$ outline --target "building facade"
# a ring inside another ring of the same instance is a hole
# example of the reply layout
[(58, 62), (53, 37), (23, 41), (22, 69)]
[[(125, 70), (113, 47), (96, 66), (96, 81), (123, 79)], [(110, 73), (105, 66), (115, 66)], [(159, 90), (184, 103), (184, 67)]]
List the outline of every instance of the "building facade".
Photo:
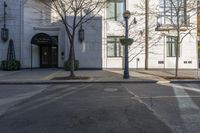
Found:
[[(60, 20), (52, 16), (52, 11), (47, 8), (38, 0), (6, 0), (7, 6), (6, 25), (9, 30), (9, 39), (13, 39), (15, 48), (16, 57), (21, 63), (23, 68), (42, 68), (63, 67), (64, 61), (68, 60), (70, 46), (63, 25), (58, 21)], [(124, 54), (124, 48), (120, 45), (119, 39), (124, 36), (124, 21), (122, 15), (123, 14), (125, 5), (124, 0), (110, 0), (100, 14), (92, 21), (83, 25), (85, 32), (85, 39), (83, 43), (79, 42), (78, 33), (76, 37), (75, 46), (75, 57), (79, 60), (81, 68), (97, 69), (110, 68), (123, 68)], [(175, 68), (176, 42), (176, 32), (169, 25), (170, 20), (174, 20), (173, 15), (168, 14), (171, 9), (169, 4), (165, 3), (161, 0), (149, 0), (150, 7), (149, 22), (149, 68), (157, 68), (170, 69)], [(145, 58), (145, 22), (144, 3), (141, 1), (126, 0), (127, 9), (131, 11), (132, 16), (129, 20), (130, 27), (129, 30), (129, 36), (135, 40), (132, 46), (129, 47), (129, 60), (130, 68), (144, 68), (145, 66), (144, 62)], [(195, 69), (199, 67), (200, 55), (198, 51), (200, 49), (198, 44), (198, 28), (190, 29), (190, 34), (186, 35), (188, 30), (182, 30), (181, 35), (184, 39), (180, 46), (179, 64), (179, 68), (186, 69)], [(0, 61), (5, 60), (7, 55), (8, 41), (4, 42), (1, 38), (0, 43)], [(0, 0), (0, 28), (3, 28), (4, 22), (4, 0)], [(198, 25), (197, 21), (198, 15), (196, 14), (189, 18), (190, 22), (194, 27)], [(185, 16), (187, 17), (189, 13), (186, 16), (183, 11), (183, 21)], [(133, 23), (137, 20), (137, 24)]]

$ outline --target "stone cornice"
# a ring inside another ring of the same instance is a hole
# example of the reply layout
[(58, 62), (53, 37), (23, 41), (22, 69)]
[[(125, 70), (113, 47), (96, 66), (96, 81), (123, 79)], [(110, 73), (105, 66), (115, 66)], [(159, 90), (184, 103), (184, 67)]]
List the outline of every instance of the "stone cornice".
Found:
[(34, 30), (47, 31), (59, 31), (60, 29), (60, 27), (33, 27)]

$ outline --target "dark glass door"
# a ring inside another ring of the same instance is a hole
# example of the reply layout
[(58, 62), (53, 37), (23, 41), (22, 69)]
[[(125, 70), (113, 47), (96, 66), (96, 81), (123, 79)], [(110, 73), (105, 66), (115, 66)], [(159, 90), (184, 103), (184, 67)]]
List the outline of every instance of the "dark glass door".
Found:
[(52, 46), (51, 49), (51, 67), (55, 67), (54, 68), (58, 67), (58, 47), (56, 46)]
[(54, 68), (58, 67), (58, 47), (56, 46), (46, 47), (48, 46), (41, 46), (40, 49), (40, 67), (43, 68), (52, 68), (56, 67)]

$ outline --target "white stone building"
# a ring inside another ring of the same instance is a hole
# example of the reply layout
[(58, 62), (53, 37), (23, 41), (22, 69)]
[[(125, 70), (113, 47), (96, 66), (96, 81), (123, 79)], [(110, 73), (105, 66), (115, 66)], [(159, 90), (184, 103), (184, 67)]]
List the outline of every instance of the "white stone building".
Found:
[[(51, 14), (51, 11), (47, 10), (40, 0), (6, 0), (7, 6), (7, 16), (6, 25), (9, 30), (9, 38), (14, 40), (15, 50), (17, 60), (21, 60), (22, 68), (32, 68), (63, 67), (63, 63), (68, 59), (69, 51), (69, 43), (66, 36), (65, 30), (58, 20), (47, 14)], [(122, 14), (124, 10), (124, 0), (110, 0), (106, 7), (97, 18), (89, 23), (83, 25), (85, 32), (85, 39), (84, 43), (80, 43), (77, 35), (75, 44), (76, 59), (79, 60), (81, 68), (97, 69), (108, 68), (123, 68), (123, 48), (118, 41), (120, 37), (124, 36), (124, 31)], [(161, 6), (160, 7), (162, 0), (151, 0), (150, 2), (151, 12), (149, 22), (149, 29), (150, 33), (149, 42), (150, 46), (149, 51), (149, 68), (164, 68), (168, 69), (175, 68), (174, 37), (175, 35), (173, 30), (155, 30), (160, 19), (157, 19), (160, 11), (162, 11)], [(144, 60), (145, 56), (144, 49), (144, 10), (141, 5), (141, 1), (127, 0), (127, 8), (131, 11), (133, 16), (137, 19), (137, 24), (131, 27), (129, 33), (130, 37), (134, 38), (135, 42), (129, 49), (130, 68), (144, 68)], [(197, 29), (193, 29), (190, 35), (186, 36), (180, 48), (180, 56), (179, 67), (185, 69), (194, 69), (199, 67), (198, 62), (199, 63)], [(4, 42), (0, 39), (0, 61), (5, 60), (7, 55), (8, 41)], [(0, 0), (0, 28), (3, 28), (3, 0)], [(189, 21), (195, 25), (196, 25), (197, 15), (194, 15)], [(30, 43), (34, 41), (38, 41), (37, 45)], [(41, 37), (45, 38), (48, 40), (41, 40)], [(162, 16), (160, 20), (164, 20)], [(133, 17), (129, 20), (132, 21)], [(49, 44), (43, 41), (47, 41)]]

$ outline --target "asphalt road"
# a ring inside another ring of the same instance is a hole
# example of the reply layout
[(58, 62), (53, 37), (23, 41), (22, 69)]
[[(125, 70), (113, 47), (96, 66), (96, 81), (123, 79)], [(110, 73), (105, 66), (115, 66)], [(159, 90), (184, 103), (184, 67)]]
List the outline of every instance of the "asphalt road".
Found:
[[(23, 85), (25, 86), (0, 86), (0, 100), (4, 99), (6, 94), (8, 98), (13, 96), (16, 92), (12, 92), (19, 88), (29, 89), (35, 87), (40, 90), (32, 96), (10, 107), (9, 110), (0, 117), (0, 133), (171, 133), (172, 131), (178, 133), (196, 133), (199, 131), (200, 123), (200, 86), (196, 84), (119, 84), (77, 84), (59, 85), (37, 86)], [(9, 91), (4, 91), (8, 88), (13, 88)]]
[(126, 85), (126, 89), (142, 102), (151, 110), (156, 114), (156, 116), (166, 123), (166, 124), (170, 126), (174, 133), (199, 133), (200, 129), (200, 84), (168, 84), (162, 83), (160, 84), (151, 84), (151, 86), (148, 84), (143, 84), (142, 86), (137, 84), (133, 86), (131, 85)]
[(48, 85), (31, 85), (27, 86), (23, 85), (0, 85), (0, 116), (4, 114), (8, 109), (24, 100), (33, 96), (39, 93), (40, 93), (48, 87)]

